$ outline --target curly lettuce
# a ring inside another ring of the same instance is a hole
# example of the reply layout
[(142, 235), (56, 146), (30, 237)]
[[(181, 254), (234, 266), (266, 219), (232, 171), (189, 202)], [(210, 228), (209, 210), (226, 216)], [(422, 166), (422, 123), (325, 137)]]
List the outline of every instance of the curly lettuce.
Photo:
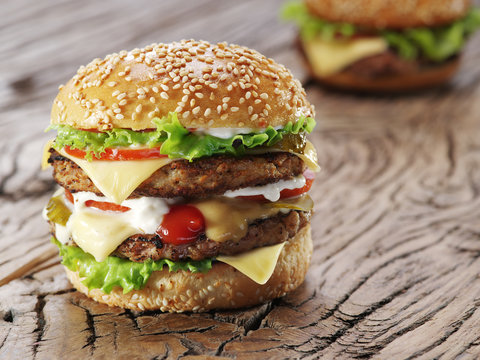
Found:
[(173, 158), (182, 158), (191, 161), (201, 157), (222, 154), (227, 154), (238, 156), (245, 154), (246, 149), (250, 149), (259, 146), (271, 146), (280, 141), (287, 134), (297, 134), (303, 132), (311, 132), (315, 125), (315, 120), (310, 117), (301, 116), (299, 120), (294, 124), (290, 121), (284, 128), (276, 129), (270, 126), (260, 133), (241, 134), (225, 139), (206, 134), (190, 133), (179, 121), (176, 113), (171, 112), (163, 118), (156, 118), (152, 120), (157, 127), (155, 131), (138, 132), (126, 129), (114, 129), (101, 133), (79, 130), (67, 125), (52, 125), (47, 130), (53, 129), (57, 130), (57, 136), (53, 147), (58, 150), (66, 146), (76, 149), (87, 150), (87, 159), (91, 160), (94, 155), (99, 158), (106, 148), (136, 145), (144, 145), (149, 147), (160, 146), (160, 153)]
[[(480, 9), (472, 8), (464, 17), (444, 26), (411, 28), (402, 31), (388, 30), (383, 30), (378, 33), (386, 40), (390, 47), (402, 57), (408, 60), (423, 58), (433, 62), (441, 62), (459, 53), (462, 49), (467, 39), (474, 31), (480, 27)], [(352, 24), (328, 22), (311, 14), (303, 3), (294, 1), (288, 3), (283, 7), (282, 14), (283, 19), (295, 22), (299, 27), (302, 38), (309, 39), (319, 36), (325, 40), (330, 40), (339, 35), (345, 38), (349, 38), (356, 34), (361, 32), (361, 28)]]
[(182, 270), (194, 273), (200, 272), (205, 273), (211, 269), (213, 259), (207, 259), (199, 261), (173, 261), (168, 259), (164, 259), (159, 261), (149, 261), (141, 263), (133, 262), (127, 259), (110, 256), (103, 262), (97, 262), (93, 256), (85, 252), (80, 247), (63, 245), (52, 236), (51, 242), (58, 246), (62, 260), (62, 264), (72, 271), (78, 271), (82, 282), (89, 290), (94, 289), (100, 289), (107, 294), (111, 292), (114, 287), (118, 286), (122, 288), (124, 294), (134, 290), (141, 290), (145, 285), (153, 272), (168, 268), (169, 272), (174, 272)]

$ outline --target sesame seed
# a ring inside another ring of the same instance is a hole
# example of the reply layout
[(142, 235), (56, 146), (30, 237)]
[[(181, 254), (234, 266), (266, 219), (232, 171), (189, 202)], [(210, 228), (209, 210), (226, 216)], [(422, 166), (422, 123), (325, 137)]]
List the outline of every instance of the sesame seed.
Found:
[(228, 116), (227, 114), (223, 114), (220, 118), (222, 121), (226, 120)]
[(192, 113), (196, 115), (197, 114), (198, 114), (201, 108), (199, 107), (201, 106), (199, 106), (195, 107), (192, 111)]
[(217, 113), (220, 114), (222, 110), (222, 106), (220, 105), (218, 105), (217, 108)]
[(231, 107), (230, 110), (232, 112), (238, 112), (239, 111), (239, 107)]
[(247, 100), (251, 97), (251, 93), (249, 90), (245, 95), (245, 99), (247, 99)]
[(221, 100), (225, 103), (228, 103), (226, 102), (230, 101), (230, 97), (225, 97)]
[(187, 111), (183, 113), (182, 116), (185, 120), (190, 114), (190, 111)]
[(264, 99), (264, 100), (268, 99), (268, 94), (266, 93), (262, 93), (260, 96), (260, 98)]
[(167, 93), (165, 92), (163, 92), (160, 94), (161, 98), (165, 99), (169, 99), (169, 97)]
[(155, 103), (156, 101), (155, 97), (151, 96), (153, 97), (149, 97), (151, 98), (149, 99), (151, 103)]
[(159, 91), (158, 87), (154, 86), (153, 85), (152, 90), (156, 93), (160, 92)]
[(124, 115), (120, 114), (116, 114), (115, 118), (119, 120), (120, 120), (124, 119)]
[(123, 106), (127, 104), (127, 100), (125, 99), (124, 99), (120, 101), (119, 104), (121, 106)]
[(258, 118), (258, 114), (253, 114), (250, 119), (253, 121), (257, 119)]
[(138, 105), (137, 106), (135, 110), (137, 113), (141, 113), (142, 109), (142, 105), (140, 104)]
[(120, 91), (119, 90), (115, 90), (112, 94), (113, 97), (115, 97), (119, 95), (120, 93)]
[(210, 115), (211, 113), (211, 109), (209, 108), (207, 108), (204, 113), (205, 118), (206, 117)]
[(199, 92), (195, 93), (195, 96), (199, 98), (203, 98), (205, 96), (201, 93), (197, 93)]

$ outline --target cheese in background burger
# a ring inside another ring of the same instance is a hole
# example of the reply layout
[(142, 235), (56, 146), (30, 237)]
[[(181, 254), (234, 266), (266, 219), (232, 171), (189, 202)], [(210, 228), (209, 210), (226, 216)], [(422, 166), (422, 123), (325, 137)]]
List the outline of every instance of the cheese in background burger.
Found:
[(296, 22), (300, 29), (300, 43), (313, 74), (321, 83), (343, 89), (369, 91), (402, 91), (426, 87), (443, 83), (453, 75), (458, 65), (460, 56), (467, 39), (480, 25), (480, 10), (471, 7), (470, 0), (432, 0), (422, 1), (418, 0), (406, 2), (390, 0), (351, 0), (306, 0), (288, 2), (283, 9), (283, 18)]
[[(80, 70), (60, 91), (53, 105), (51, 129), (57, 130), (57, 137), (44, 157), (54, 167), (54, 178), (64, 190), (54, 195), (44, 213), (50, 223), (68, 275), (76, 288), (98, 301), (134, 309), (159, 309), (163, 311), (203, 311), (213, 308), (230, 308), (250, 305), (280, 296), (296, 287), (303, 281), (312, 249), (309, 220), (313, 204), (307, 193), (313, 182), (313, 171), (318, 171), (315, 149), (304, 137), (315, 125), (313, 109), (300, 85), (284, 67), (252, 50), (234, 45), (206, 43), (191, 40), (168, 44), (154, 44), (145, 48), (109, 55), (103, 60), (97, 59)], [(185, 291), (192, 295), (185, 299)]]

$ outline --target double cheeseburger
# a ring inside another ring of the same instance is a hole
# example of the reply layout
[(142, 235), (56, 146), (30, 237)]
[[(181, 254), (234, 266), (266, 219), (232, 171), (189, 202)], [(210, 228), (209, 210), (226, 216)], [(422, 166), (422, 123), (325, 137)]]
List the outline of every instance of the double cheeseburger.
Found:
[(315, 125), (313, 108), (300, 84), (287, 69), (253, 50), (241, 46), (189, 40), (167, 44), (157, 44), (96, 59), (83, 68), (65, 85), (61, 86), (52, 108), (50, 129), (57, 130), (57, 137), (45, 147), (44, 166), (53, 165), (53, 175), (60, 188), (50, 200), (44, 211), (68, 277), (76, 289), (99, 302), (136, 310), (156, 310), (175, 312), (244, 307), (282, 296), (303, 283), (312, 252), (310, 221), (313, 203), (308, 194), (318, 167), (315, 150), (305, 136)]
[(341, 89), (378, 92), (385, 91), (391, 92), (404, 91), (438, 85), (447, 81), (457, 69), (461, 53), (467, 39), (480, 24), (480, 11), (471, 7), (470, 0), (415, 0), (409, 1), (387, 0), (306, 0), (302, 2), (293, 2), (286, 5), (283, 10), (284, 18), (295, 21), (300, 29), (300, 45), (314, 77), (323, 84)]

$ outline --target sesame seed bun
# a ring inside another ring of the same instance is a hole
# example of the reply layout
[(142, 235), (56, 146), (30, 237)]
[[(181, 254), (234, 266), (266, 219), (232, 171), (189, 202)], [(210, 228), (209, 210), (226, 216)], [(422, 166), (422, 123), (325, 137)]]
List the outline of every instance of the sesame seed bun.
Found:
[(304, 281), (312, 253), (312, 243), (310, 225), (308, 224), (301, 229), (296, 235), (287, 242), (282, 251), (273, 274), (266, 284), (259, 285), (232, 267), (224, 263), (215, 262), (211, 270), (204, 274), (181, 271), (171, 273), (167, 270), (157, 271), (152, 274), (143, 290), (133, 290), (124, 295), (121, 288), (115, 287), (108, 295), (98, 289), (89, 290), (86, 286), (81, 283), (78, 273), (66, 269), (67, 276), (75, 288), (89, 297), (99, 302), (112, 306), (118, 306), (138, 311), (151, 310), (158, 310), (172, 312), (182, 312), (187, 311), (200, 312), (212, 309), (238, 308), (252, 306), (282, 296), (298, 287)]
[(436, 65), (415, 70), (408, 74), (384, 76), (375, 78), (367, 78), (348, 70), (325, 77), (319, 76), (311, 70), (314, 77), (317, 81), (324, 85), (337, 89), (363, 92), (378, 93), (386, 92), (391, 93), (399, 93), (424, 89), (447, 83), (456, 72), (460, 63), (460, 58), (459, 56), (449, 61)]
[(319, 17), (332, 22), (343, 22), (370, 28), (383, 28), (402, 29), (410, 27), (433, 26), (448, 24), (465, 15), (470, 7), (470, 0), (410, 0), (406, 1), (390, 0), (305, 0), (308, 7), (312, 13)]
[(108, 130), (114, 128), (124, 128), (138, 130), (155, 128), (151, 118), (164, 116), (170, 112), (177, 111), (180, 122), (187, 128), (204, 128), (227, 127), (260, 129), (269, 126), (281, 126), (297, 120), (299, 115), (314, 116), (313, 106), (307, 101), (305, 92), (300, 84), (285, 67), (249, 48), (223, 43), (214, 45), (204, 41), (184, 40), (168, 44), (154, 44), (144, 48), (112, 54), (103, 59), (95, 59), (85, 67), (81, 67), (73, 78), (61, 87), (52, 107), (51, 120), (53, 124), (65, 124), (82, 129)]

